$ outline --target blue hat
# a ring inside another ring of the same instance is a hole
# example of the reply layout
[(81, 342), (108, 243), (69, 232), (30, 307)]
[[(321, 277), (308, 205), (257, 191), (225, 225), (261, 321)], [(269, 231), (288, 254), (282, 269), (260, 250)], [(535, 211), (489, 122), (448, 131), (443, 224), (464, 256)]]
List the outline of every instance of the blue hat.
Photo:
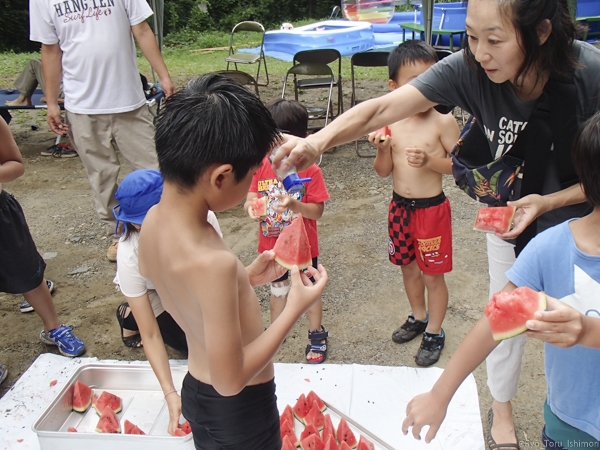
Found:
[(132, 172), (126, 176), (120, 184), (115, 194), (115, 198), (119, 201), (119, 204), (113, 208), (113, 213), (117, 221), (117, 229), (120, 222), (126, 222), (138, 225), (141, 225), (146, 215), (150, 208), (159, 202), (163, 188), (163, 180), (159, 170), (143, 169)]

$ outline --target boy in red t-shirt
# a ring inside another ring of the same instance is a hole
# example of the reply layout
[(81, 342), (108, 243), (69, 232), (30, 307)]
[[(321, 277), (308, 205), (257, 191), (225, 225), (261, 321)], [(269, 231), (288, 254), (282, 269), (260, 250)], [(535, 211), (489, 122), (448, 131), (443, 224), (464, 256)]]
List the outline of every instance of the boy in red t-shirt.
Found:
[[(319, 254), (317, 227), (317, 220), (321, 218), (324, 208), (324, 202), (330, 198), (320, 169), (315, 163), (305, 171), (298, 174), (301, 178), (312, 178), (298, 194), (288, 195), (273, 169), (267, 156), (259, 170), (254, 174), (244, 207), (250, 218), (260, 222), (258, 248), (260, 253), (272, 249), (281, 231), (300, 213), (303, 217), (311, 248), (312, 266), (317, 268), (317, 258)], [(281, 131), (300, 137), (307, 136), (308, 116), (306, 108), (298, 102), (279, 98), (271, 101), (266, 106)], [(322, 300), (320, 297), (307, 311), (310, 327), (308, 335), (310, 343), (306, 346), (305, 355), (307, 363), (316, 364), (324, 362), (327, 356), (327, 343), (328, 333), (322, 325)], [(281, 277), (271, 282), (270, 311), (271, 323), (279, 316), (285, 305), (290, 286), (287, 272)], [(251, 206), (251, 202), (259, 196), (268, 196), (266, 217), (257, 216)]]

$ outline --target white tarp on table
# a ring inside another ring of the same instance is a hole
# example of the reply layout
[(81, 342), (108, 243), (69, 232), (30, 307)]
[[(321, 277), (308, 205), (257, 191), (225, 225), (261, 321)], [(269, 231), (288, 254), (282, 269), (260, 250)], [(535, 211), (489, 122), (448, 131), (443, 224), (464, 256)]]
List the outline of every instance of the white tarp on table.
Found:
[[(484, 444), (475, 379), (471, 375), (460, 388), (449, 407), (446, 419), (434, 441), (428, 444), (403, 435), (401, 429), (407, 402), (417, 394), (429, 390), (443, 370), (436, 368), (426, 368), (326, 364), (322, 365), (287, 364), (275, 363), (278, 403), (281, 411), (286, 404), (294, 404), (299, 394), (313, 390), (325, 400), (386, 442), (398, 449), (457, 450), (483, 450)], [(72, 359), (52, 354), (42, 354), (37, 359), (0, 401), (0, 449), (39, 449), (37, 436), (30, 427), (40, 416), (76, 369), (82, 364), (97, 363), (129, 363), (124, 361), (110, 361), (87, 358)], [(171, 361), (171, 365), (185, 365), (187, 361)], [(57, 380), (57, 385), (49, 387), (51, 380)]]

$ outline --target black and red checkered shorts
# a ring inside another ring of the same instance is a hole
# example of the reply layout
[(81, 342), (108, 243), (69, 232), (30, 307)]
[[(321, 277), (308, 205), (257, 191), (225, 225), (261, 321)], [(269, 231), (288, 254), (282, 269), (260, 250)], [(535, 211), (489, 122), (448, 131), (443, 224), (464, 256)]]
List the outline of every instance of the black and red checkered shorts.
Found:
[(451, 216), (449, 202), (443, 193), (435, 197), (427, 199), (407, 199), (395, 193), (389, 205), (388, 226), (389, 235), (388, 246), (389, 260), (396, 265), (407, 265), (416, 259), (421, 270), (428, 274), (438, 274), (450, 272), (452, 268), (452, 247)]

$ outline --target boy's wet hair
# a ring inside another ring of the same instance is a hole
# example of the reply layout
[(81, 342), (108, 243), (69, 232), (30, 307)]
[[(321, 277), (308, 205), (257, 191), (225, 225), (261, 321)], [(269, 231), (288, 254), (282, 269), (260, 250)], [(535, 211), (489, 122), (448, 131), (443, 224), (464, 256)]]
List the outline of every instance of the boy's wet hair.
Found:
[(239, 182), (247, 175), (250, 169), (259, 165), (267, 153), (281, 137), (280, 133), (270, 113), (256, 96), (234, 80), (217, 74), (208, 74), (190, 81), (187, 86), (167, 99), (157, 121), (155, 138), (157, 155), (161, 172), (165, 181), (173, 183), (184, 189), (192, 189), (207, 169), (216, 164), (232, 164), (235, 180)]
[(575, 137), (572, 154), (573, 163), (588, 202), (595, 206), (600, 206), (600, 111), (581, 125)]
[[(568, 78), (574, 69), (578, 67), (578, 62), (572, 50), (572, 45), (577, 35), (577, 28), (570, 15), (567, 0), (495, 0), (498, 5), (498, 10), (505, 20), (511, 23), (520, 37), (522, 49), (525, 57), (522, 65), (519, 69), (516, 79), (537, 68), (539, 63), (540, 73), (552, 73), (560, 77)], [(481, 76), (485, 76), (485, 72), (468, 47), (463, 54), (471, 67), (475, 67)], [(544, 44), (540, 45), (538, 33), (544, 30), (545, 20), (549, 20), (551, 24), (551, 33)]]
[(267, 103), (266, 107), (270, 112), (273, 117), (278, 128), (283, 132), (302, 138), (306, 137), (308, 128), (308, 118), (309, 118), (307, 110), (302, 104), (294, 100), (288, 100), (281, 98), (277, 98)]
[(427, 62), (436, 63), (438, 60), (438, 56), (434, 48), (429, 44), (423, 41), (415, 40), (409, 40), (400, 44), (389, 53), (388, 60), (388, 65), (389, 79), (396, 81), (398, 77), (401, 67), (419, 62), (429, 63)]

